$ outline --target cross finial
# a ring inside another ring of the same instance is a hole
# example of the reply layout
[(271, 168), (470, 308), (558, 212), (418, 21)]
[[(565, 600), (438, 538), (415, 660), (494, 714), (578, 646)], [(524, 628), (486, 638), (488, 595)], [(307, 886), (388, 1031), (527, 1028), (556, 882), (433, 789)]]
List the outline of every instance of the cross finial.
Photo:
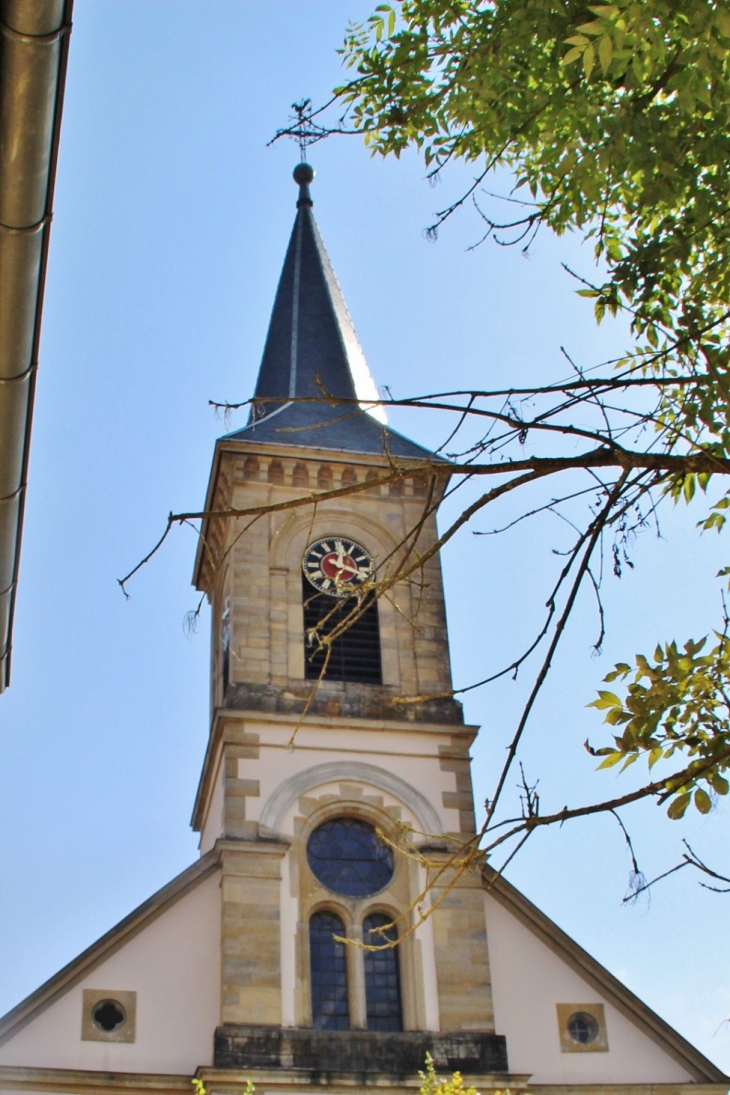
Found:
[(289, 135), (298, 142), (301, 161), (306, 163), (306, 151), (308, 146), (320, 138), (319, 128), (312, 122), (312, 106), (311, 99), (307, 98), (292, 104), (293, 115), (291, 117), (292, 124), (289, 129)]
[(312, 203), (309, 186), (314, 177), (314, 171), (307, 162), (307, 149), (309, 145), (316, 142), (320, 138), (316, 128), (312, 121), (312, 110), (311, 99), (306, 99), (292, 105), (293, 114), (291, 118), (292, 123), (287, 134), (298, 142), (300, 153), (300, 163), (295, 169), (293, 175), (300, 188), (297, 207), (307, 206), (311, 207)]

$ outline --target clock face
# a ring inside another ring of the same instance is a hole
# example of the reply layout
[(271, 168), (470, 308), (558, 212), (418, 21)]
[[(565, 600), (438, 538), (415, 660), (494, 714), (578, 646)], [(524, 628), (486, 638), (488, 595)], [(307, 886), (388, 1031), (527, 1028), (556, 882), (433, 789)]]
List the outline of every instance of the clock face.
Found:
[(328, 536), (313, 543), (308, 547), (304, 555), (302, 566), (304, 574), (311, 584), (319, 591), (334, 597), (345, 597), (351, 595), (355, 587), (361, 584), (373, 574), (373, 561), (365, 549), (349, 538), (334, 536)]

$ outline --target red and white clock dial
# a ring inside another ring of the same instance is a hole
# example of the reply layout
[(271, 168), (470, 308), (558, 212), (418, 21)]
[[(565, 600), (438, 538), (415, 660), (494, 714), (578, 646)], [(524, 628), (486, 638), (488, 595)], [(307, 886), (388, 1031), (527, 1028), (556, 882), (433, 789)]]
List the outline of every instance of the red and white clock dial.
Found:
[(355, 586), (361, 584), (373, 574), (373, 561), (365, 549), (349, 538), (336, 536), (328, 536), (311, 544), (305, 552), (302, 565), (303, 571), (309, 582), (319, 591), (335, 597), (344, 597), (352, 595)]

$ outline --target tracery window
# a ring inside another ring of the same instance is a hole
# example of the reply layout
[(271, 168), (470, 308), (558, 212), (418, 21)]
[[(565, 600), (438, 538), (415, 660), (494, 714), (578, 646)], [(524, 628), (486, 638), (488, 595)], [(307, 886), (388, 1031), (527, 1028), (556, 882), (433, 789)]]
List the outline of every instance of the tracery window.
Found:
[[(342, 916), (331, 910), (314, 912), (309, 922), (312, 1018), (314, 1029), (347, 1030), (353, 1025), (375, 1031), (403, 1031), (399, 947), (368, 951), (336, 942), (334, 936), (345, 937), (360, 927), (364, 944), (377, 946), (399, 939), (391, 916), (384, 912), (367, 912), (366, 900), (387, 888), (393, 879), (395, 864), (392, 850), (379, 836), (374, 826), (357, 817), (335, 817), (324, 821), (311, 832), (306, 846), (307, 862), (316, 880), (331, 893), (344, 899)], [(353, 981), (348, 985), (348, 968)]]
[(374, 827), (352, 816), (327, 820), (313, 831), (307, 843), (307, 856), (310, 867), (317, 880), (333, 892), (347, 896), (369, 896), (381, 890), (391, 881), (394, 867), (392, 851), (378, 837)]
[[(364, 961), (367, 1029), (374, 1031), (399, 1031), (403, 1030), (400, 980), (397, 947), (389, 949), (364, 952)], [(393, 918), (381, 913), (373, 913), (365, 917), (363, 924), (363, 943), (376, 945), (397, 940), (397, 929), (393, 926), (386, 928)]]
[(327, 911), (319, 911), (312, 916), (309, 923), (312, 1014), (314, 1028), (322, 1030), (347, 1030), (350, 1026), (346, 957), (344, 944), (335, 941), (334, 936), (344, 936), (345, 930), (342, 920), (334, 913)]

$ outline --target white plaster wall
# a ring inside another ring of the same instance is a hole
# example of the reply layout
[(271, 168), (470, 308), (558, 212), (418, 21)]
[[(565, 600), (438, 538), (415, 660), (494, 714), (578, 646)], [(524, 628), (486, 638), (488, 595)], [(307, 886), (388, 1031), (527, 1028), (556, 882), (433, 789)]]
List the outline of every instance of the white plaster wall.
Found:
[[(531, 1074), (533, 1083), (557, 1084), (666, 1083), (691, 1081), (692, 1077), (652, 1040), (638, 1029), (502, 905), (486, 893), (485, 899), (496, 1030), (506, 1036), (510, 1072)], [(562, 1053), (560, 1047), (556, 1011), (556, 1003), (604, 1003), (609, 1052)]]
[(207, 815), (202, 827), (199, 846), (201, 855), (203, 855), (212, 848), (216, 841), (223, 834), (224, 814), (224, 779), (223, 766), (221, 762), (222, 754), (218, 758), (218, 767), (214, 781), (214, 787)]
[[(0, 1048), (0, 1065), (93, 1070), (192, 1074), (199, 1065), (212, 1065), (213, 1035), (219, 1020), (220, 978), (220, 899), (219, 876), (216, 872), (179, 900), (85, 978), (36, 1017)], [(82, 992), (84, 988), (137, 991), (136, 1042), (129, 1044), (81, 1040)]]
[(281, 960), (282, 1018), (282, 1026), (293, 1028), (296, 1024), (296, 937), (298, 924), (299, 906), (298, 898), (293, 891), (290, 856), (286, 855), (282, 862), (281, 901)]
[[(423, 983), (425, 1019), (426, 1029), (430, 1031), (440, 1031), (440, 1019), (433, 925), (433, 917), (427, 917), (425, 921), (419, 925), (415, 932), (415, 937), (420, 943), (420, 949)], [(427, 873), (424, 867), (418, 866), (418, 883), (420, 892), (424, 892), (427, 882)]]
[[(257, 822), (268, 799), (283, 781), (303, 770), (332, 761), (353, 760), (380, 766), (415, 787), (434, 807), (445, 831), (459, 831), (459, 811), (443, 807), (442, 792), (455, 790), (455, 776), (440, 769), (439, 746), (449, 744), (448, 734), (421, 733), (413, 729), (397, 732), (359, 728), (320, 728), (308, 726), (298, 728), (294, 749), (289, 748), (292, 725), (258, 724), (251, 722), (245, 729), (261, 734), (260, 760), (239, 760), (238, 778), (258, 779), (260, 787), (259, 797), (247, 799), (247, 817)], [(418, 777), (414, 784), (414, 772)]]

